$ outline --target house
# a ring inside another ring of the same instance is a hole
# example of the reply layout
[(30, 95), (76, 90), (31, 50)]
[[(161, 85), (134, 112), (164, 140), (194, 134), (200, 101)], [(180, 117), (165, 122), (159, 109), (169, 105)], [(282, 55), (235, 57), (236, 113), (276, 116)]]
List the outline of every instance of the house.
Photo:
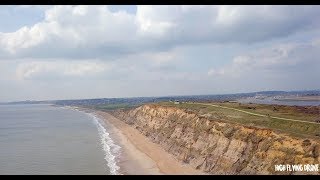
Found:
[(175, 100), (174, 104), (179, 104), (181, 103), (177, 100)]

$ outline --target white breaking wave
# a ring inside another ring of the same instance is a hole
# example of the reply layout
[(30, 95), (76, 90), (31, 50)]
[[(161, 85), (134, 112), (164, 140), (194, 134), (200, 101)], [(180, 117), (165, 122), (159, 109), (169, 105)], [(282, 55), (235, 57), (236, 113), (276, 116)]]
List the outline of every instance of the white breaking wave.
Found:
[(111, 139), (109, 134), (100, 122), (98, 118), (93, 114), (87, 114), (89, 115), (93, 118), (94, 122), (98, 129), (100, 137), (100, 140), (104, 150), (105, 156), (105, 158), (104, 158), (107, 162), (107, 164), (110, 169), (111, 174), (116, 175), (121, 174), (117, 171), (121, 168), (117, 165), (117, 161), (116, 157), (119, 156), (120, 150), (121, 147), (115, 144), (113, 140)]
[(93, 121), (97, 128), (99, 133), (100, 139), (104, 152), (105, 156), (104, 159), (105, 159), (112, 175), (119, 175), (121, 174), (117, 171), (121, 168), (117, 165), (117, 157), (121, 156), (120, 155), (120, 151), (121, 147), (115, 144), (113, 140), (110, 138), (110, 134), (107, 132), (105, 128), (101, 123), (100, 119), (97, 117), (92, 113), (87, 113), (79, 110), (75, 107), (69, 106), (64, 106), (64, 108), (68, 109), (73, 110), (84, 113), (90, 116), (93, 120)]

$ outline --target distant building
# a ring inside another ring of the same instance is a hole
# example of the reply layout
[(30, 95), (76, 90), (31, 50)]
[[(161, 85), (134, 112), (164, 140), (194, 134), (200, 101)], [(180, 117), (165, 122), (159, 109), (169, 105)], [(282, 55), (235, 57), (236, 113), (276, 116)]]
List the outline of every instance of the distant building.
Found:
[(181, 103), (177, 100), (175, 100), (174, 104), (179, 104)]

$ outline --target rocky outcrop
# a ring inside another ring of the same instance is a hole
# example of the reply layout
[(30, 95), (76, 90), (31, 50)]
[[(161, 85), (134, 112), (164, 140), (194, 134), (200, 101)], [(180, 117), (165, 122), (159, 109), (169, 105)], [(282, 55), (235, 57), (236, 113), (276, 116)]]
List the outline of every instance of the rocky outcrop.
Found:
[(320, 172), (279, 171), (275, 171), (275, 165), (319, 164), (320, 145), (319, 140), (313, 139), (301, 139), (267, 129), (251, 127), (247, 127), (239, 124), (228, 123), (216, 120), (209, 120), (204, 116), (199, 116), (192, 112), (172, 107), (164, 107), (156, 105), (145, 105), (132, 110), (121, 110), (113, 111), (111, 114), (131, 125), (137, 129), (151, 140), (156, 143), (160, 144), (165, 150), (172, 154), (184, 163), (188, 163), (195, 168), (211, 174), (320, 174)]

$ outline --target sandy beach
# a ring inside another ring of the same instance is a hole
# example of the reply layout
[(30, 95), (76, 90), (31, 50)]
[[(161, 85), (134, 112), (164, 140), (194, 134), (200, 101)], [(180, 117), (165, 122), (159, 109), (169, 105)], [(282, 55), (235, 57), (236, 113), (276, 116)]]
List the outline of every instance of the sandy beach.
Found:
[(164, 150), (161, 146), (157, 144), (152, 142), (146, 137), (137, 130), (122, 121), (107, 113), (106, 112), (96, 111), (95, 114), (105, 121), (106, 126), (108, 126), (109, 132), (112, 137), (122, 148), (121, 157), (119, 165), (121, 174), (131, 174), (135, 175), (138, 174), (145, 175), (152, 174), (150, 175), (165, 174), (179, 174), (183, 175), (188, 174), (190, 175), (195, 174), (204, 174), (203, 172), (193, 169), (190, 165), (181, 163), (177, 160), (170, 154)]

